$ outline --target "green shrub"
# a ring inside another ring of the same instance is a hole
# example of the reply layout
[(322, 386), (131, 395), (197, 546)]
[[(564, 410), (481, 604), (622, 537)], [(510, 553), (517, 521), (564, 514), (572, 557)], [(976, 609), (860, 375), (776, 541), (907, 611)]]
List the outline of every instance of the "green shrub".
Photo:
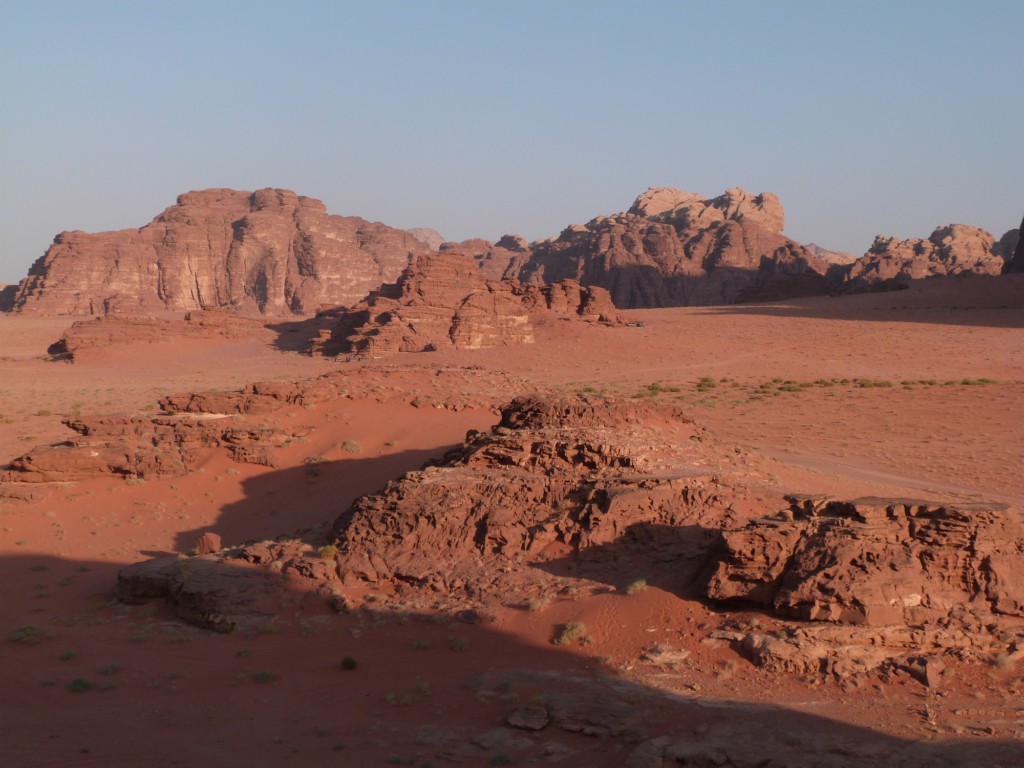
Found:
[(586, 628), (584, 624), (580, 622), (570, 622), (563, 625), (551, 642), (556, 645), (565, 645), (586, 634)]

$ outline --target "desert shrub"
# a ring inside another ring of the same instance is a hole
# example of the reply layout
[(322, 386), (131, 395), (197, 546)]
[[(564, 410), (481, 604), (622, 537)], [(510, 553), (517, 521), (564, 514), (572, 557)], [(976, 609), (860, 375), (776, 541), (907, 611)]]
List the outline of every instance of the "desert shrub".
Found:
[(358, 666), (358, 662), (354, 657), (350, 656), (345, 656), (340, 660), (339, 666), (342, 670), (349, 671), (355, 670)]
[(460, 636), (449, 638), (449, 648), (454, 651), (464, 651), (468, 649), (470, 645), (470, 642), (468, 638)]
[(698, 381), (695, 388), (699, 391), (707, 391), (716, 387), (717, 383), (713, 377), (705, 376)]
[(361, 452), (362, 450), (361, 446), (357, 442), (350, 440), (345, 440), (341, 445), (341, 449), (346, 452), (355, 454)]
[(333, 544), (328, 544), (320, 547), (317, 551), (319, 557), (326, 560), (334, 558), (338, 553), (338, 547)]
[(71, 692), (78, 693), (89, 691), (95, 688), (95, 684), (87, 679), (83, 678), (77, 678), (72, 680), (68, 687)]
[(25, 645), (35, 645), (41, 642), (46, 636), (45, 632), (40, 628), (33, 626), (24, 626), (10, 632), (7, 639), (8, 641)]
[(526, 606), (527, 610), (531, 612), (537, 612), (541, 611), (548, 606), (549, 602), (546, 598), (532, 598), (527, 601)]
[(319, 454), (317, 455), (310, 456), (303, 459), (303, 463), (310, 465), (312, 465), (328, 463), (329, 460), (324, 456)]
[(432, 647), (428, 640), (419, 639), (413, 641), (412, 645), (412, 649), (417, 650), (428, 650)]
[(648, 587), (647, 582), (643, 579), (637, 579), (626, 586), (625, 593), (630, 596), (634, 596)]
[(58, 658), (59, 660), (66, 661), (72, 660), (77, 658), (77, 653), (72, 650), (67, 650), (62, 653)]
[(586, 628), (584, 624), (580, 622), (570, 622), (563, 625), (551, 642), (556, 645), (565, 645), (581, 637), (586, 634)]
[(116, 673), (122, 669), (122, 665), (115, 663), (104, 665), (104, 666), (100, 668), (99, 673), (103, 675), (111, 675)]
[(275, 673), (267, 671), (261, 671), (254, 674), (252, 679), (256, 682), (265, 683), (274, 681), (277, 677)]

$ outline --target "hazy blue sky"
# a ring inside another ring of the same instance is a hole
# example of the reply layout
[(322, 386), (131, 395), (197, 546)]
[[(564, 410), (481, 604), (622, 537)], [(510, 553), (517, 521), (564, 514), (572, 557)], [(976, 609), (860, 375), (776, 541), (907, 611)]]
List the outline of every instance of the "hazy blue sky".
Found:
[(779, 193), (786, 210), (788, 236), (862, 254), (876, 233), (925, 237), (935, 226), (957, 221), (985, 227), (998, 236), (1019, 224), (1024, 207), (1024, 8), (1022, 0), (634, 2), (456, 2), (135, 2), (0, 0), (0, 282), (18, 280), (61, 229), (103, 230), (141, 226), (190, 188), (283, 186), (324, 200), (331, 213), (358, 215), (400, 227), (433, 226), (450, 239), (518, 233), (532, 239), (555, 235), (566, 225), (624, 209), (648, 186), (675, 186), (713, 196), (732, 186)]

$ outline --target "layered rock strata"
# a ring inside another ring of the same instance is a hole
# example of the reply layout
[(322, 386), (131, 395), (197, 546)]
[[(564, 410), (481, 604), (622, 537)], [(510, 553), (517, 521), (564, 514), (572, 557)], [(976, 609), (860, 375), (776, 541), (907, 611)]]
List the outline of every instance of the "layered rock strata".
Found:
[(31, 268), (7, 302), (15, 312), (58, 315), (135, 314), (168, 310), (193, 310), (221, 307), (271, 316), (312, 313), (320, 304), (353, 304), (382, 283), (396, 278), (413, 258), (432, 249), (410, 233), (354, 217), (328, 215), (322, 202), (281, 189), (263, 189), (252, 193), (225, 189), (189, 192), (143, 228), (93, 234), (75, 231), (58, 234), (49, 250)]

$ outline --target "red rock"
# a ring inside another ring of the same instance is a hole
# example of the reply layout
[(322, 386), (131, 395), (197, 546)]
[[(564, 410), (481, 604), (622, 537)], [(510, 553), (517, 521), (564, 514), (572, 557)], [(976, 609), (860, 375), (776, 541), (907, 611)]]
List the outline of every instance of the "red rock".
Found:
[(266, 315), (309, 314), (324, 302), (352, 304), (383, 282), (394, 279), (416, 256), (432, 249), (409, 233), (354, 217), (329, 216), (321, 202), (287, 190), (265, 189), (253, 193), (223, 189), (211, 189), (181, 195), (176, 203), (143, 228), (102, 233), (64, 232), (56, 237), (52, 246), (33, 266), (8, 302), (14, 311), (41, 314), (74, 314), (143, 313), (164, 310), (193, 310), (221, 307)]
[(218, 534), (211, 532), (204, 532), (198, 539), (194, 547), (194, 554), (199, 555), (211, 554), (219, 551), (223, 548), (221, 538)]
[(449, 347), (476, 349), (533, 343), (535, 337), (530, 313), (544, 312), (575, 319), (586, 319), (607, 323), (620, 321), (607, 293), (598, 288), (584, 288), (572, 281), (550, 286), (532, 286), (524, 289), (517, 281), (483, 279), (473, 259), (450, 250), (421, 257), (403, 273), (398, 282), (384, 286), (341, 316), (331, 334), (314, 338), (312, 354), (343, 354), (361, 358), (377, 358), (400, 352), (422, 352)]

